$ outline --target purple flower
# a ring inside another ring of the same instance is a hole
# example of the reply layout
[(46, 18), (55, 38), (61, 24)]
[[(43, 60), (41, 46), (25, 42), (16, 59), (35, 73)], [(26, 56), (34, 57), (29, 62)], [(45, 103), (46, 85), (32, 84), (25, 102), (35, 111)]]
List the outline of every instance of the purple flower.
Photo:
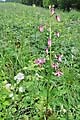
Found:
[(49, 37), (48, 42), (48, 47), (51, 47), (51, 39)]
[(39, 31), (42, 32), (44, 31), (44, 26), (42, 25), (39, 26)]
[(34, 61), (35, 63), (36, 64), (40, 66), (45, 63), (46, 59), (45, 61), (45, 58), (39, 58)]
[(63, 55), (58, 55), (56, 56), (55, 54), (55, 59), (56, 57), (58, 61), (61, 62), (62, 62), (62, 59)]
[(54, 67), (55, 71), (58, 67), (58, 62), (57, 64), (53, 63), (52, 66), (53, 69)]
[(59, 77), (63, 75), (63, 74), (59, 69), (58, 72), (57, 70), (55, 74), (54, 72), (54, 75)]
[(56, 19), (59, 23), (61, 21), (60, 16), (56, 15)]

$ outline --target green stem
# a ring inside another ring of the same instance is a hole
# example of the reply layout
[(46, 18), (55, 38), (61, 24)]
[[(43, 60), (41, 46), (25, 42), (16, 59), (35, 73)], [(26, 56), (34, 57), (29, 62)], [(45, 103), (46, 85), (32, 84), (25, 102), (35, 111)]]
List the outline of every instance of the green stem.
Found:
[[(52, 35), (51, 28), (51, 17), (50, 20), (50, 40), (51, 38), (51, 33)], [(50, 49), (50, 66), (52, 62), (51, 57), (51, 46)]]
[(48, 118), (47, 113), (48, 109), (49, 97), (49, 82), (48, 84), (49, 79), (47, 82), (47, 99), (46, 103), (47, 101), (46, 108), (46, 120), (48, 120)]
[[(49, 98), (49, 86), (50, 78), (48, 78), (47, 85), (47, 98), (46, 111), (46, 120), (48, 120), (48, 115), (47, 114), (48, 110)], [(50, 19), (50, 37), (49, 35), (50, 41), (52, 36), (51, 33), (52, 35), (51, 28), (51, 17)], [(50, 54), (49, 58), (50, 62), (50, 68), (52, 63), (51, 54), (51, 46), (50, 49)]]

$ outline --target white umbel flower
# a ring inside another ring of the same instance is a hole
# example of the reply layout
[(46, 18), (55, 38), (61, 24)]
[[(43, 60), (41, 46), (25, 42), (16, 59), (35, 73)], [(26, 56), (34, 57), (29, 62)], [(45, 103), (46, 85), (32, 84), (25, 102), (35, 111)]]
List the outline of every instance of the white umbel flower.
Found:
[(9, 96), (11, 99), (13, 97), (13, 93), (10, 93)]
[(20, 87), (19, 88), (19, 92), (22, 92), (20, 93), (25, 92), (25, 90), (22, 86)]
[(11, 85), (12, 84), (8, 83), (5, 85), (6, 89), (10, 89)]
[(24, 74), (22, 73), (18, 73), (14, 78), (14, 80), (17, 80), (17, 84), (22, 80), (24, 79)]

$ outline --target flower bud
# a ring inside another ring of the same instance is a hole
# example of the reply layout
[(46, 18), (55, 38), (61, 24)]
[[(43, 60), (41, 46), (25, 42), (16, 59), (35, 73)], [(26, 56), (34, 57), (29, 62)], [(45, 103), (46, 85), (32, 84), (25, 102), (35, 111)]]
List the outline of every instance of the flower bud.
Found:
[(48, 48), (46, 48), (46, 54), (48, 54)]
[(48, 42), (48, 47), (51, 47), (51, 39), (49, 37)]
[(51, 5), (49, 5), (49, 9), (51, 9)]
[(58, 32), (57, 32), (54, 34), (58, 37), (60, 37), (60, 33)]

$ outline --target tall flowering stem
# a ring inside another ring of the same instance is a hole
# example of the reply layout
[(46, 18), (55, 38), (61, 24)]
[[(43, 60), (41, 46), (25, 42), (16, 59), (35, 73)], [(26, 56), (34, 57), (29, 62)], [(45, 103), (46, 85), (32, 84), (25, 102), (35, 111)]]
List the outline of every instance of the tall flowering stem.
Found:
[[(48, 107), (51, 107), (49, 105), (50, 91), (49, 92), (50, 88), (50, 81), (53, 74), (58, 77), (62, 76), (63, 74), (63, 73), (60, 69), (59, 65), (62, 61), (63, 54), (61, 54), (55, 55), (55, 60), (56, 58), (57, 63), (54, 61), (53, 63), (52, 52), (52, 22), (53, 18), (52, 18), (54, 14), (55, 16), (55, 10), (53, 6), (51, 7), (50, 5), (50, 10), (51, 8), (50, 12), (49, 27), (49, 31), (48, 46), (46, 48), (46, 52), (45, 50), (46, 54), (46, 58), (39, 58), (34, 61), (35, 64), (41, 68), (43, 65), (44, 63), (45, 65), (47, 61), (47, 67), (45, 67), (46, 69), (46, 74), (47, 72), (46, 79), (46, 85), (47, 83), (46, 88), (46, 107), (45, 116), (45, 120), (48, 120), (49, 116), (48, 113), (49, 115), (49, 111), (52, 115), (52, 110)], [(39, 31), (42, 32), (44, 32), (44, 26), (42, 25), (39, 26)], [(62, 21), (60, 19), (60, 16), (56, 15), (55, 18), (56, 16), (56, 21), (58, 22)], [(57, 33), (55, 35), (59, 38), (60, 35), (59, 32), (55, 32)], [(47, 71), (48, 68), (49, 71)]]
[[(51, 29), (51, 17), (50, 20), (50, 37), (49, 35), (51, 41), (51, 32), (52, 34)], [(52, 62), (51, 57), (51, 45), (50, 48), (50, 66), (51, 64), (51, 60)]]
[[(50, 18), (50, 23), (49, 34), (48, 45), (50, 52), (49, 56), (50, 66), (51, 68), (52, 60), (51, 52), (51, 48), (52, 40), (51, 42), (52, 36), (52, 32), (51, 25), (52, 27), (51, 21), (52, 15)], [(49, 98), (49, 88), (50, 78), (48, 78), (47, 83), (47, 98), (45, 99), (47, 99), (46, 103), (47, 101), (46, 108), (46, 113), (47, 115), (48, 110)], [(46, 120), (48, 120), (48, 116), (46, 115)], [(50, 74), (49, 77), (51, 76), (51, 73), (48, 74)]]

